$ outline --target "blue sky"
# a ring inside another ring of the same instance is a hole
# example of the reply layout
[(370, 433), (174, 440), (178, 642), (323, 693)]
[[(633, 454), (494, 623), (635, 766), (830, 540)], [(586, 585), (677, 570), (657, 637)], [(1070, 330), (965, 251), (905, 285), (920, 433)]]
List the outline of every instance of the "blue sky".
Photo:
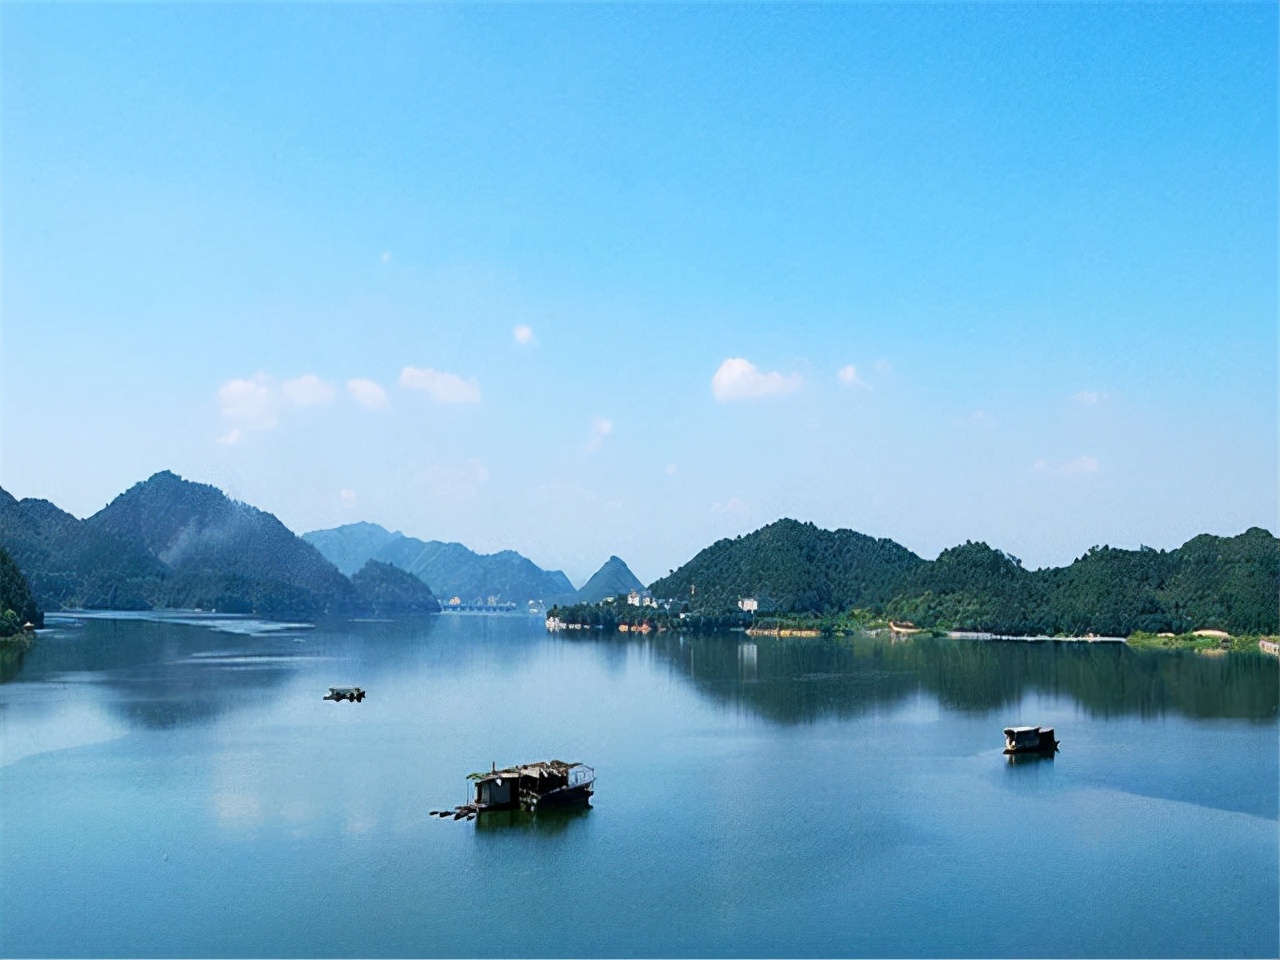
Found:
[(297, 532), (363, 519), (487, 551), (512, 547), (580, 582), (613, 552), (649, 582), (711, 542), (787, 516), (893, 538), (925, 556), (966, 539), (984, 539), (1035, 566), (1066, 563), (1095, 543), (1173, 547), (1196, 533), (1277, 527), (1277, 15), (1275, 5), (206, 6), (4, 5), (0, 10), (0, 486), (87, 516), (135, 481), (167, 467), (275, 513)]

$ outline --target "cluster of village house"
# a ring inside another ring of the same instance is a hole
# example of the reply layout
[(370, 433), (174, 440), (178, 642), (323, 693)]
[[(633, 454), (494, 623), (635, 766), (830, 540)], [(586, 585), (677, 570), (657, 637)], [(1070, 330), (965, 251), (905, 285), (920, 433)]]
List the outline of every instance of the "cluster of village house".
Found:
[[(647, 591), (642, 592), (634, 590), (627, 595), (627, 603), (632, 606), (645, 607), (662, 607), (669, 610), (674, 601), (668, 600), (658, 601)], [(758, 612), (759, 603), (755, 597), (740, 599), (737, 604), (740, 610), (747, 612)], [(605, 601), (613, 601), (611, 597)]]

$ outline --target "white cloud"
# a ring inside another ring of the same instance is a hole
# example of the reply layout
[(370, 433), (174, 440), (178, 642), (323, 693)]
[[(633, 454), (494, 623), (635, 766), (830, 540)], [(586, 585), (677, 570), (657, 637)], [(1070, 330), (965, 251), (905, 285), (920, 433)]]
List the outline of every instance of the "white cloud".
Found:
[(392, 258), (392, 254), (388, 251), (384, 251), (381, 255), (381, 262), (386, 263), (390, 262)]
[(450, 404), (479, 403), (481, 398), (478, 382), (473, 378), (466, 380), (455, 374), (437, 371), (429, 368), (404, 367), (399, 378), (401, 388), (419, 390), (426, 393), (437, 403)]
[(523, 345), (536, 345), (536, 340), (532, 328), (527, 325), (517, 325), (513, 331), (513, 337), (516, 343)]
[(1061, 466), (1061, 472), (1064, 474), (1075, 474), (1094, 473), (1098, 471), (1099, 467), (1099, 462), (1095, 457), (1087, 455), (1082, 455)]
[(869, 391), (873, 389), (866, 381), (860, 378), (854, 365), (846, 365), (839, 370), (837, 375), (841, 382), (850, 387), (864, 389)]
[(376, 410), (389, 408), (389, 399), (385, 390), (376, 382), (360, 378), (354, 378), (347, 381), (347, 388), (349, 393), (359, 404), (367, 409)]
[(217, 390), (217, 401), (224, 419), (231, 425), (231, 430), (218, 439), (221, 444), (232, 445), (243, 441), (247, 432), (274, 428), (278, 423), (278, 410), (279, 402), (274, 383), (271, 378), (261, 372), (251, 379), (233, 379), (222, 384)]
[(667, 476), (675, 476), (678, 471), (677, 465), (673, 463), (666, 465), (665, 472)]
[(332, 402), (336, 395), (335, 387), (313, 374), (308, 374), (282, 383), (280, 389), (284, 398), (294, 406), (303, 407), (317, 405)]
[(348, 488), (344, 488), (339, 491), (339, 496), (344, 506), (350, 506), (354, 505), (357, 498), (356, 492), (353, 490)]
[(729, 358), (724, 361), (713, 376), (711, 383), (713, 394), (718, 401), (725, 402), (791, 393), (798, 389), (803, 381), (799, 374), (784, 375), (778, 372), (763, 373), (753, 364), (744, 358)]
[(1097, 391), (1089, 391), (1085, 390), (1076, 393), (1073, 398), (1075, 402), (1083, 405), (1094, 406), (1099, 402), (1103, 395)]
[(608, 436), (613, 432), (614, 424), (609, 420), (598, 416), (592, 418), (590, 439), (586, 448), (590, 451), (599, 450)]

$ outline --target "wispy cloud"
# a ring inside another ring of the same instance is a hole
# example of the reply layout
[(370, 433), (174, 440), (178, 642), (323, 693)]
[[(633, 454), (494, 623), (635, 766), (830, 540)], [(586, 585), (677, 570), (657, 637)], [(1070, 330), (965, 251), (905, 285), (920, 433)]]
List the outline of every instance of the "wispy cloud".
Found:
[(613, 431), (614, 425), (611, 421), (602, 417), (597, 416), (592, 418), (590, 436), (587, 447), (588, 451), (597, 451), (602, 447), (605, 440)]
[(873, 389), (870, 384), (860, 377), (855, 366), (851, 364), (843, 367), (839, 370), (837, 375), (839, 380), (848, 387), (861, 389), (869, 391)]
[(1096, 473), (1099, 469), (1099, 462), (1095, 457), (1087, 455), (1082, 455), (1064, 464), (1061, 469), (1062, 473), (1067, 475), (1076, 474), (1085, 474)]
[(246, 431), (271, 429), (278, 424), (278, 401), (272, 379), (263, 373), (258, 373), (251, 379), (234, 379), (226, 382), (218, 388), (217, 399), (223, 418), (233, 425), (231, 431), (223, 441), (233, 443), (243, 438)]
[(390, 402), (388, 396), (384, 388), (374, 381), (361, 378), (354, 378), (347, 381), (347, 389), (349, 393), (359, 404), (367, 409), (374, 410), (388, 409)]
[(312, 373), (281, 382), (260, 371), (251, 378), (238, 378), (227, 381), (218, 388), (216, 397), (223, 419), (231, 428), (217, 440), (226, 445), (242, 443), (251, 432), (274, 429), (279, 423), (282, 413), (288, 408), (310, 407), (331, 402), (336, 395), (335, 387)]
[(1077, 403), (1082, 405), (1091, 406), (1097, 405), (1104, 395), (1097, 391), (1082, 390), (1078, 392), (1073, 396), (1073, 400)]
[(318, 405), (332, 402), (336, 395), (335, 387), (313, 374), (307, 374), (300, 377), (283, 382), (280, 388), (283, 399), (295, 406), (302, 407)]
[(438, 371), (428, 368), (405, 367), (400, 374), (399, 383), (400, 387), (425, 392), (435, 403), (450, 404), (468, 404), (480, 402), (481, 394), (478, 382), (473, 378), (465, 380), (456, 374)]
[(804, 379), (798, 374), (784, 375), (778, 372), (763, 372), (745, 358), (729, 358), (724, 361), (712, 377), (711, 384), (713, 394), (718, 401), (727, 402), (787, 394), (798, 390)]
[(537, 342), (531, 327), (527, 325), (518, 325), (513, 330), (513, 338), (517, 344), (524, 345), (536, 345)]

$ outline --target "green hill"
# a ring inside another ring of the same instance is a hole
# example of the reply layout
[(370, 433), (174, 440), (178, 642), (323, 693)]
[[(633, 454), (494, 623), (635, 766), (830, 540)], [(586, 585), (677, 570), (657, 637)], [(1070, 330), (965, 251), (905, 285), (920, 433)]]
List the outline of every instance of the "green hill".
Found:
[(163, 587), (151, 598), (156, 605), (179, 607), (208, 607), (235, 612), (256, 612), (268, 615), (337, 615), (364, 612), (368, 608), (354, 586), (314, 548), (297, 537), (273, 515), (231, 499), (213, 486), (187, 481), (166, 470), (129, 489), (84, 522), (86, 527), (148, 552), (172, 571)]
[(1027, 571), (1017, 559), (982, 543), (971, 542), (943, 551), (935, 561), (924, 561), (890, 540), (875, 540), (847, 530), (830, 531), (784, 519), (744, 537), (720, 541), (650, 588), (656, 596), (686, 600), (691, 610), (709, 614), (731, 613), (740, 598), (757, 597), (762, 612), (829, 614), (857, 607), (923, 627), (1007, 634), (1128, 635), (1136, 631), (1180, 633), (1207, 627), (1238, 633), (1280, 633), (1280, 539), (1257, 527), (1235, 537), (1201, 535), (1172, 551), (1094, 547), (1067, 567)]
[(697, 554), (691, 561), (649, 586), (655, 597), (688, 600), (692, 608), (715, 614), (735, 610), (740, 598), (757, 597), (761, 608), (783, 613), (835, 613), (855, 607), (878, 607), (892, 598), (905, 578), (926, 562), (904, 547), (888, 539), (877, 539), (846, 529), (827, 531), (810, 524), (784, 518), (745, 536), (721, 540)]
[(389, 564), (370, 560), (350, 579), (377, 616), (394, 616), (438, 612), (442, 607), (429, 587), (415, 576)]
[(576, 593), (573, 603), (597, 603), (608, 597), (624, 597), (633, 591), (641, 591), (645, 589), (642, 583), (622, 560), (616, 556), (611, 556)]
[(270, 514), (231, 500), (213, 486), (188, 482), (166, 471), (131, 488), (94, 516), (81, 520), (43, 500), (17, 500), (0, 489), (0, 543), (27, 577), (37, 604), (44, 610), (74, 608), (107, 609), (194, 608), (287, 617), (359, 614), (371, 608), (348, 579)]

